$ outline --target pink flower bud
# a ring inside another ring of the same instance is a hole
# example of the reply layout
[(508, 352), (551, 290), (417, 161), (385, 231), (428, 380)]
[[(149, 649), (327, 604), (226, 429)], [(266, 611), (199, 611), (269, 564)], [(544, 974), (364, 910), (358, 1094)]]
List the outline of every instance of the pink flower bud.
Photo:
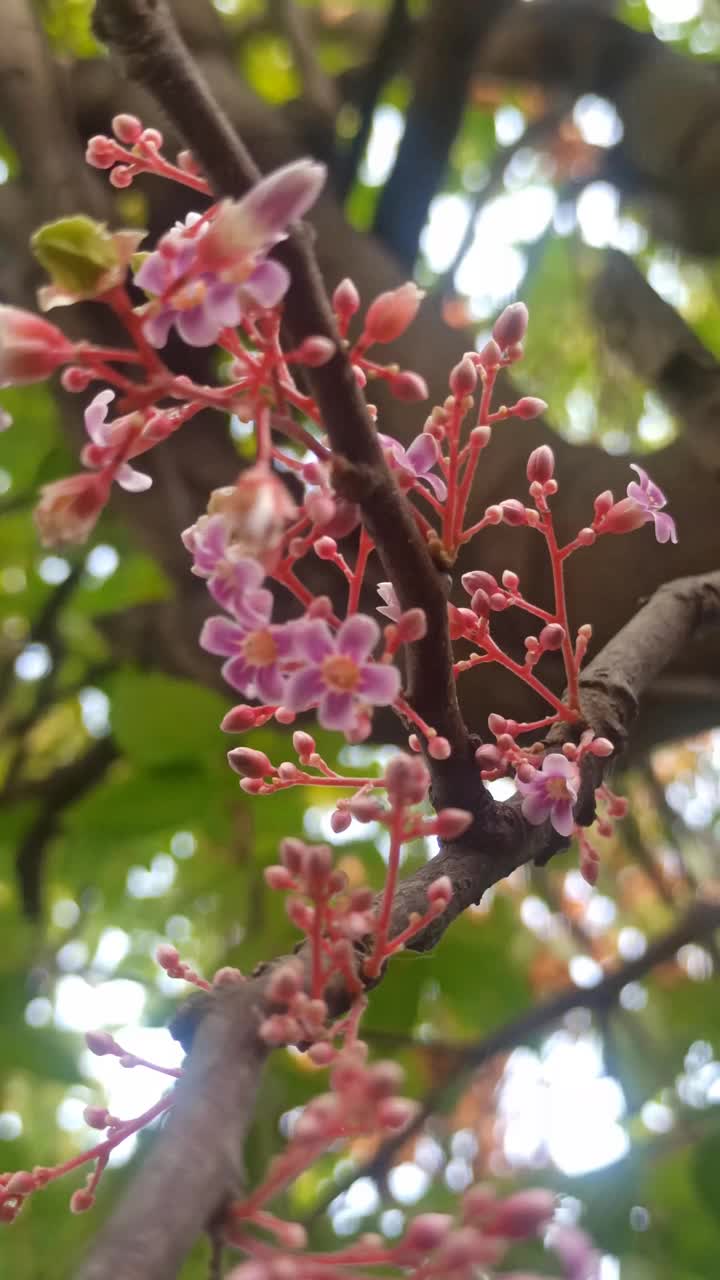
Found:
[(287, 1005), (293, 997), (301, 990), (302, 980), (302, 974), (300, 968), (297, 964), (283, 964), (272, 975), (268, 984), (268, 996), (271, 1001)]
[(231, 768), (241, 776), (253, 779), (261, 779), (275, 772), (270, 760), (265, 753), (254, 749), (243, 747), (236, 747), (227, 753), (228, 762)]
[(423, 761), (416, 757), (399, 754), (390, 761), (385, 772), (385, 782), (391, 802), (395, 805), (406, 805), (419, 803), (425, 798), (429, 785), (429, 774)]
[(97, 1056), (112, 1055), (116, 1056), (121, 1055), (123, 1051), (117, 1043), (109, 1033), (102, 1031), (91, 1031), (86, 1033), (85, 1038), (86, 1044), (89, 1050)]
[(362, 823), (366, 823), (375, 821), (382, 815), (383, 811), (382, 805), (377, 801), (365, 796), (361, 796), (349, 800), (348, 805), (349, 813), (357, 820)]
[(498, 583), (494, 576), (484, 571), (472, 571), (462, 575), (461, 581), (464, 588), (471, 596), (479, 589), (483, 590), (488, 596), (498, 590)]
[(338, 835), (348, 829), (352, 821), (352, 815), (346, 810), (341, 810), (337, 809), (333, 811), (330, 820), (331, 829)]
[(474, 393), (477, 383), (477, 372), (472, 359), (466, 354), (458, 364), (452, 369), (449, 380), (449, 385), (453, 395), (459, 398), (463, 398)]
[(336, 345), (331, 339), (321, 335), (314, 335), (305, 339), (295, 353), (295, 360), (310, 367), (319, 367), (328, 363), (336, 352)]
[(594, 499), (594, 509), (597, 518), (602, 518), (610, 509), (614, 503), (614, 497), (611, 490), (605, 490)]
[(393, 290), (382, 293), (370, 304), (365, 319), (364, 334), (369, 343), (390, 343), (403, 334), (415, 317), (424, 294), (414, 283), (409, 282)]
[(536, 1235), (550, 1220), (553, 1216), (556, 1204), (555, 1197), (551, 1192), (541, 1189), (530, 1189), (517, 1193), (498, 1203), (496, 1213), (486, 1229), (497, 1235), (513, 1239), (521, 1239)]
[(420, 375), (412, 371), (401, 370), (390, 379), (389, 386), (392, 394), (400, 401), (412, 403), (426, 400), (429, 394), (427, 383)]
[(72, 1195), (70, 1201), (70, 1209), (72, 1213), (76, 1215), (88, 1211), (94, 1206), (95, 1198), (93, 1194), (85, 1189), (78, 1189)]
[(506, 524), (516, 527), (527, 524), (527, 516), (525, 507), (518, 499), (507, 499), (500, 504), (503, 520)]
[(419, 1215), (409, 1224), (402, 1243), (403, 1251), (406, 1249), (424, 1255), (432, 1252), (437, 1249), (452, 1229), (454, 1225), (452, 1215), (436, 1213), (428, 1213)]
[(308, 733), (300, 730), (294, 732), (292, 736), (293, 747), (302, 763), (308, 763), (309, 759), (316, 751), (316, 743), (313, 737)]
[(5, 1193), (12, 1195), (27, 1195), (32, 1193), (35, 1189), (36, 1185), (34, 1177), (30, 1172), (21, 1170), (13, 1173), (5, 1187)]
[(561, 625), (554, 623), (545, 626), (541, 631), (539, 637), (540, 643), (543, 649), (552, 651), (560, 649), (565, 639), (565, 630)]
[[(333, 519), (336, 509), (335, 501), (328, 493), (320, 491), (314, 491), (307, 496), (304, 505), (306, 514), (316, 526), (325, 526)], [(302, 542), (299, 549), (302, 550)]]
[(481, 1223), (494, 1209), (497, 1202), (496, 1194), (492, 1187), (478, 1184), (468, 1191), (463, 1198), (463, 1219)]
[(74, 347), (57, 327), (35, 314), (12, 306), (0, 305), (0, 386), (25, 385), (44, 380), (61, 365), (72, 359)]
[(87, 142), (85, 154), (86, 163), (90, 166), (100, 169), (110, 169), (118, 157), (118, 149), (116, 143), (105, 135), (94, 135)]
[(398, 640), (402, 643), (413, 643), (423, 638), (427, 631), (427, 623), (426, 616), (423, 610), (419, 608), (414, 608), (402, 614), (397, 622), (397, 632)]
[(382, 1099), (378, 1107), (377, 1116), (380, 1127), (395, 1131), (403, 1129), (410, 1123), (417, 1111), (419, 1104), (408, 1099), (393, 1097)]
[(294, 883), (293, 876), (286, 868), (276, 864), (265, 868), (264, 873), (264, 879), (269, 888), (280, 891), (290, 889), (294, 887)]
[(589, 749), (592, 754), (600, 758), (612, 755), (614, 748), (613, 744), (608, 738), (600, 737), (595, 739), (590, 745)]
[(547, 410), (548, 406), (545, 401), (536, 397), (526, 396), (518, 400), (514, 406), (510, 409), (510, 413), (522, 420), (531, 420), (541, 415)]
[(150, 127), (143, 128), (139, 140), (147, 147), (156, 150), (160, 150), (163, 145), (163, 135), (158, 129)]
[(528, 322), (528, 310), (524, 303), (518, 302), (507, 306), (496, 321), (492, 331), (493, 337), (502, 351), (522, 342), (527, 330)]
[(468, 829), (472, 822), (472, 814), (461, 809), (447, 808), (438, 813), (435, 825), (437, 835), (442, 839), (455, 839)]
[(130, 146), (134, 145), (138, 140), (143, 131), (143, 127), (141, 122), (136, 116), (126, 113), (119, 113), (113, 117), (111, 124), (114, 134), (119, 141)]
[(109, 1114), (106, 1108), (95, 1106), (86, 1106), (83, 1112), (83, 1118), (88, 1126), (95, 1129), (102, 1130), (108, 1126)]
[[(453, 890), (452, 883), (449, 876), (445, 875), (440, 877), (431, 883), (426, 890), (426, 894), (428, 901), (432, 904), (439, 903), (445, 906), (450, 902), (453, 894)], [(461, 811), (450, 811), (456, 813)], [(464, 817), (469, 815), (462, 814)]]
[(522, 343), (516, 343), (507, 348), (505, 352), (505, 358), (508, 363), (513, 363), (518, 361), (523, 358), (524, 352), (524, 348)]
[(489, 744), (484, 744), (475, 751), (475, 759), (482, 769), (489, 770), (497, 767), (501, 762), (501, 754), (496, 747)]
[(429, 739), (427, 750), (431, 758), (437, 760), (443, 760), (448, 759), (451, 753), (451, 747), (449, 741), (444, 736), (436, 736)]
[(180, 964), (180, 957), (176, 948), (170, 944), (166, 943), (162, 943), (157, 948), (155, 954), (156, 961), (164, 970), (177, 969)]
[(325, 1041), (321, 1041), (311, 1046), (308, 1052), (308, 1056), (313, 1063), (317, 1066), (328, 1066), (335, 1058), (336, 1052), (332, 1045)]
[(326, 535), (317, 539), (313, 545), (313, 549), (319, 558), (325, 560), (333, 560), (337, 553), (337, 544), (335, 540)]
[(505, 570), (502, 575), (502, 583), (506, 590), (514, 594), (518, 591), (519, 585), (519, 576), (514, 572), (509, 570)]
[(356, 286), (350, 278), (346, 277), (338, 284), (332, 295), (332, 305), (337, 317), (347, 323), (357, 311), (360, 305), (360, 298)]
[(280, 851), (282, 862), (291, 874), (295, 875), (303, 873), (307, 848), (303, 842), (293, 837), (287, 837), (280, 843)]
[(321, 886), (324, 882), (332, 869), (332, 854), (328, 845), (316, 845), (307, 847), (305, 855), (304, 873), (311, 886)]
[(231, 709), (224, 717), (220, 726), (225, 733), (233, 733), (244, 732), (254, 726), (256, 721), (256, 709), (244, 704), (239, 704)]
[(217, 970), (213, 977), (212, 984), (214, 988), (223, 987), (235, 986), (245, 981), (245, 977), (238, 968), (231, 966), (224, 966)]
[(490, 600), (486, 592), (479, 588), (473, 595), (471, 601), (471, 609), (479, 618), (488, 618), (490, 611)]
[(500, 366), (502, 358), (502, 354), (497, 342), (492, 337), (481, 350), (477, 358), (478, 363), (487, 371), (492, 371), (496, 369)]
[(641, 527), (647, 521), (648, 515), (646, 508), (631, 498), (625, 498), (610, 507), (600, 522), (600, 529), (601, 533), (622, 534), (633, 531)]
[(93, 370), (88, 370), (75, 366), (71, 366), (64, 369), (60, 377), (61, 384), (64, 389), (71, 393), (78, 393), (86, 390), (90, 383), (96, 375)]
[(527, 477), (530, 482), (537, 482), (543, 484), (552, 478), (554, 473), (555, 461), (552, 449), (547, 445), (542, 445), (534, 450), (529, 457), (527, 465)]
[(589, 527), (585, 527), (580, 530), (577, 535), (577, 540), (580, 545), (585, 546), (591, 546), (596, 540), (597, 535), (593, 529)]
[(116, 165), (109, 175), (110, 184), (117, 189), (124, 189), (129, 187), (132, 183), (134, 175), (133, 170), (128, 165)]
[(489, 604), (492, 611), (502, 611), (510, 607), (510, 602), (506, 595), (501, 592), (495, 592), (490, 597)]

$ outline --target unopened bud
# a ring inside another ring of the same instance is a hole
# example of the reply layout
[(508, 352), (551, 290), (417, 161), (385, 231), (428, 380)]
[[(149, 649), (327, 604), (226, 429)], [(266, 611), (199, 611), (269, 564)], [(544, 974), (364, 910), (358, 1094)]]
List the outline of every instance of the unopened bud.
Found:
[(414, 283), (409, 282), (396, 289), (382, 293), (371, 303), (366, 315), (364, 329), (365, 336), (370, 343), (390, 343), (403, 334), (415, 317), (424, 294)]
[(136, 143), (143, 131), (143, 127), (141, 122), (136, 116), (126, 113), (119, 113), (114, 116), (111, 123), (113, 131), (117, 139), (124, 144), (132, 146)]
[(521, 343), (527, 330), (528, 322), (528, 311), (526, 305), (520, 301), (507, 306), (496, 321), (492, 331), (493, 338), (501, 349), (505, 351), (509, 348)]
[(254, 779), (261, 779), (274, 772), (273, 766), (265, 753), (254, 749), (243, 747), (236, 747), (227, 753), (228, 762), (231, 768), (242, 777)]
[(322, 335), (314, 335), (305, 339), (295, 353), (295, 360), (310, 367), (319, 367), (329, 362), (335, 353), (336, 345), (331, 339)]
[(552, 449), (547, 445), (542, 445), (534, 450), (529, 457), (527, 465), (527, 478), (531, 483), (536, 482), (543, 484), (552, 478), (554, 473), (555, 461)]
[(492, 337), (485, 345), (480, 352), (477, 358), (479, 364), (487, 371), (492, 371), (496, 369), (500, 366), (502, 359), (502, 354), (497, 342)]
[(421, 402), (428, 398), (429, 392), (426, 381), (420, 375), (412, 371), (400, 371), (390, 379), (389, 384), (392, 394), (399, 400), (406, 402)]
[(256, 725), (256, 709), (247, 705), (241, 704), (234, 707), (224, 716), (220, 728), (227, 733), (233, 733), (244, 732)]
[(463, 398), (474, 393), (477, 383), (477, 372), (473, 360), (466, 354), (450, 373), (449, 383), (450, 389), (456, 397)]
[(360, 307), (360, 298), (356, 286), (350, 278), (346, 277), (338, 285), (332, 294), (332, 306), (337, 316), (342, 320), (348, 322)]
[(503, 522), (511, 526), (518, 527), (527, 524), (527, 515), (525, 506), (518, 499), (507, 499), (500, 504)]
[(548, 406), (546, 402), (540, 398), (529, 396), (524, 396), (508, 411), (513, 415), (523, 420), (531, 420), (541, 415), (547, 410)]
[(541, 631), (539, 637), (540, 643), (543, 649), (551, 651), (560, 649), (565, 639), (565, 630), (560, 624), (552, 623), (545, 626)]

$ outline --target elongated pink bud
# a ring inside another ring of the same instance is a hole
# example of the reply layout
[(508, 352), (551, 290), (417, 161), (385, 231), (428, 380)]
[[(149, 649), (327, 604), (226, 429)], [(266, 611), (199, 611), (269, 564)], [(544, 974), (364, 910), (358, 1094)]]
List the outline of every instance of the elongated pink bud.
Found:
[(449, 380), (450, 389), (456, 397), (461, 398), (474, 393), (477, 383), (477, 372), (472, 359), (466, 354), (451, 372)]
[(74, 347), (57, 327), (31, 312), (10, 306), (0, 305), (0, 386), (25, 385), (44, 380), (60, 366), (73, 358)]
[(523, 420), (531, 420), (541, 415), (547, 410), (548, 406), (545, 401), (537, 397), (524, 396), (511, 408), (510, 413)]
[(522, 341), (527, 330), (528, 322), (528, 311), (526, 305), (520, 301), (507, 306), (496, 321), (492, 331), (493, 337), (501, 350), (506, 350)]
[(365, 318), (364, 333), (369, 343), (390, 343), (403, 334), (415, 317), (424, 294), (414, 283), (409, 282), (396, 289), (382, 293), (371, 303)]
[(547, 445), (541, 445), (530, 454), (527, 465), (527, 477), (530, 482), (544, 483), (553, 477), (555, 465), (553, 450)]

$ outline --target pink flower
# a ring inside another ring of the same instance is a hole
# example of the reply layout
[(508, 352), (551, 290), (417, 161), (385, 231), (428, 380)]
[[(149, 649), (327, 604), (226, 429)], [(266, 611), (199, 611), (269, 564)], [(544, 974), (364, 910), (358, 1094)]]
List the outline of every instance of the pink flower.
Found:
[(303, 159), (278, 170), (264, 178), (240, 201), (222, 200), (211, 219), (200, 222), (195, 214), (163, 237), (156, 251), (147, 257), (134, 277), (137, 285), (154, 296), (146, 308), (143, 332), (155, 347), (165, 346), (172, 326), (188, 345), (202, 347), (213, 345), (224, 327), (236, 327), (247, 309), (275, 307), (287, 290), (290, 278), (285, 267), (265, 255), (285, 235), (288, 224), (301, 218), (316, 198), (325, 178), (324, 166)]
[[(207, 513), (181, 534), (183, 542), (196, 560), (192, 570), (200, 576), (209, 577), (219, 572), (234, 575), (234, 566), (241, 557), (255, 559), (267, 570), (273, 569), (280, 555), (283, 536), (287, 525), (297, 516), (297, 507), (287, 488), (264, 463), (258, 463), (242, 472), (236, 483), (213, 491), (209, 500)], [(226, 608), (231, 607), (216, 594), (216, 599)]]
[(61, 365), (73, 358), (73, 346), (58, 328), (33, 313), (10, 306), (0, 305), (0, 386), (25, 385), (44, 380)]
[(594, 1248), (587, 1234), (575, 1226), (556, 1225), (550, 1228), (546, 1243), (558, 1256), (563, 1265), (566, 1280), (600, 1280), (601, 1256)]
[(222, 670), (223, 677), (234, 688), (248, 697), (257, 698), (265, 703), (280, 704), (284, 698), (284, 679), (283, 664), (293, 656), (296, 624), (274, 625), (270, 623), (273, 602), (271, 593), (264, 590), (255, 590), (245, 593), (243, 614), (236, 621), (220, 616), (212, 617), (205, 622), (200, 637), (200, 645), (208, 652), (226, 657)]
[(422, 487), (429, 486), (440, 501), (444, 500), (447, 494), (446, 486), (440, 477), (431, 473), (431, 469), (438, 461), (440, 454), (439, 447), (434, 437), (424, 432), (418, 435), (407, 450), (395, 439), (383, 434), (378, 434), (388, 465), (395, 474), (401, 489), (405, 492), (418, 484)]
[(668, 542), (677, 543), (677, 534), (674, 519), (662, 510), (668, 501), (661, 489), (652, 481), (647, 473), (636, 464), (631, 464), (631, 468), (637, 473), (640, 483), (632, 480), (627, 487), (627, 497), (612, 505), (595, 523), (594, 528), (600, 533), (620, 534), (632, 531), (649, 522), (654, 523), (656, 540), (662, 544)]
[(318, 721), (326, 728), (350, 731), (354, 728), (363, 704), (390, 705), (398, 695), (400, 688), (400, 674), (396, 667), (369, 661), (368, 656), (379, 639), (379, 628), (372, 618), (356, 614), (345, 620), (334, 637), (325, 621), (311, 620), (297, 628), (296, 655), (305, 661), (303, 667), (291, 675), (286, 688), (284, 703), (290, 710), (299, 711), (318, 705)]
[[(115, 464), (119, 456), (134, 452), (132, 445), (142, 432), (144, 421), (142, 414), (130, 414), (108, 422), (107, 417), (109, 406), (115, 398), (115, 391), (107, 389), (98, 393), (84, 412), (85, 427), (91, 443), (82, 450), (81, 459), (84, 465), (96, 470)], [(136, 470), (125, 461), (121, 461), (115, 468), (113, 478), (127, 492), (143, 492), (152, 486), (152, 477)]]
[(528, 783), (517, 778), (517, 787), (523, 796), (522, 813), (531, 824), (540, 825), (549, 818), (554, 829), (562, 836), (569, 837), (574, 827), (573, 806), (577, 800), (579, 785), (579, 772), (577, 766), (560, 753), (549, 753), (543, 760), (542, 767)]

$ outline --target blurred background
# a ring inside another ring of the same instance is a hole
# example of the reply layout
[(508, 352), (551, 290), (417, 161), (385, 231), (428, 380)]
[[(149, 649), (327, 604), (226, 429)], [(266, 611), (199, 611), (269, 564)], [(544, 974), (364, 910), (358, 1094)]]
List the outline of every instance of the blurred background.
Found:
[[(672, 474), (683, 558), (653, 569), (651, 539), (592, 570), (590, 598), (601, 616), (626, 570), (636, 599), (652, 577), (717, 567), (720, 373), (720, 4), (715, 0), (535, 0), (513, 4), (491, 0), (308, 0), (178, 0), (171, 6), (217, 93), (265, 167), (310, 150), (330, 165), (330, 191), (318, 214), (319, 252), (330, 280), (352, 271), (366, 298), (411, 273), (430, 295), (415, 365), (442, 394), (451, 354), (484, 341), (502, 305), (522, 296), (532, 316), (519, 386), (548, 400), (559, 460), (582, 457), (620, 477), (630, 457)], [(152, 494), (108, 511), (88, 548), (60, 553), (39, 547), (31, 514), (39, 485), (74, 470), (82, 406), (44, 386), (0, 391), (0, 406), (16, 420), (0, 441), (0, 1170), (60, 1162), (91, 1143), (82, 1108), (102, 1100), (123, 1119), (143, 1110), (162, 1092), (162, 1079), (86, 1052), (83, 1032), (106, 1027), (131, 1051), (176, 1066), (183, 1053), (165, 1028), (185, 990), (157, 970), (151, 955), (167, 939), (204, 974), (225, 963), (245, 969), (294, 945), (294, 932), (262, 879), (283, 835), (330, 838), (328, 789), (285, 792), (282, 803), (245, 798), (228, 766), (218, 724), (230, 702), (195, 643), (204, 605), (188, 576), (177, 534), (249, 451), (243, 424), (208, 422), (202, 442), (162, 452)], [(432, 956), (399, 958), (371, 1002), (366, 1024), (372, 1052), (398, 1058), (424, 1114), (416, 1133), (401, 1143), (331, 1152), (288, 1192), (287, 1213), (309, 1224), (318, 1246), (363, 1229), (398, 1235), (409, 1210), (444, 1210), (474, 1179), (556, 1188), (565, 1218), (592, 1231), (604, 1255), (602, 1280), (711, 1280), (720, 1254), (720, 957), (713, 936), (687, 916), (698, 888), (720, 894), (720, 656), (716, 639), (688, 669), (670, 678), (616, 786), (631, 799), (631, 816), (604, 840), (599, 885), (591, 890), (577, 873), (577, 850), (513, 875), (455, 925)], [(82, 208), (113, 223), (160, 229), (190, 206), (156, 181), (116, 193), (83, 169), (83, 142), (122, 108), (159, 120), (148, 100), (117, 77), (90, 31), (91, 0), (6, 0), (0, 64), (0, 301), (30, 306), (38, 279), (26, 242), (35, 224)], [(74, 1219), (67, 1210), (72, 1178), (46, 1189), (3, 1236), (1, 1253), (14, 1280), (67, 1277), (142, 1154), (143, 1138), (117, 1151), (95, 1213)], [(271, 1060), (248, 1153), (249, 1181), (257, 1178), (323, 1077), (291, 1050)], [(338, 863), (353, 882), (382, 883), (386, 846), (374, 826), (354, 823), (336, 842)], [(379, 772), (389, 749), (376, 744), (340, 750), (343, 768)], [(289, 750), (281, 729), (262, 729), (252, 741), (278, 762)], [(182, 1271), (184, 1280), (207, 1274), (202, 1244)], [(604, 969), (627, 964), (628, 982), (606, 991)], [(69, 322), (85, 333), (102, 323), (91, 308)], [(658, 938), (660, 962), (632, 970)], [(407, 850), (406, 869), (434, 851), (423, 845)], [(328, 761), (338, 747), (319, 735)]]

